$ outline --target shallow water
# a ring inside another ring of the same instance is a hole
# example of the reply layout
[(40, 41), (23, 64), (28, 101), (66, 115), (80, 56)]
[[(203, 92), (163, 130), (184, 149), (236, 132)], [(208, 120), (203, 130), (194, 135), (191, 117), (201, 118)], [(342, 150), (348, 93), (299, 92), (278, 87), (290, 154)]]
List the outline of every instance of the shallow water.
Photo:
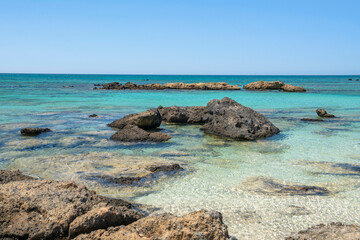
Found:
[[(161, 210), (181, 214), (200, 209), (217, 210), (222, 212), (231, 235), (241, 239), (281, 239), (291, 233), (316, 224), (336, 221), (360, 224), (360, 218), (357, 213), (360, 209), (360, 173), (359, 169), (360, 159), (360, 87), (359, 76), (192, 76), (98, 75), (18, 75), (0, 74), (0, 168), (15, 169), (47, 179), (72, 180), (85, 184), (99, 193), (114, 197), (128, 198), (140, 203), (162, 208)], [(251, 142), (237, 142), (203, 134), (197, 125), (189, 126), (169, 124), (162, 124), (163, 131), (174, 136), (169, 142), (156, 144), (125, 144), (113, 142), (108, 139), (115, 131), (107, 127), (106, 124), (129, 113), (138, 112), (161, 105), (166, 106), (176, 105), (187, 106), (205, 105), (210, 99), (229, 97), (264, 114), (280, 129), (281, 133), (270, 138)], [(124, 82), (130, 81), (144, 84), (156, 82), (162, 83), (172, 81), (195, 82), (223, 81), (240, 85), (259, 80), (278, 80), (308, 88), (308, 93), (257, 92), (237, 91), (178, 91), (174, 90), (154, 91), (92, 91), (93, 84), (115, 81)], [(332, 194), (325, 196), (296, 196), (272, 195), (247, 191), (246, 185), (253, 177), (268, 177), (291, 184), (314, 185), (328, 188)], [(146, 166), (156, 163), (164, 163), (179, 162), (186, 170), (170, 176), (159, 175), (142, 185), (122, 186), (89, 180), (88, 175), (105, 174), (115, 176), (144, 176)], [(325, 122), (301, 122), (302, 117), (316, 117), (315, 110), (319, 106), (339, 117)], [(27, 126), (50, 127), (53, 131), (34, 138), (21, 137), (18, 130)], [(98, 114), (99, 118), (87, 118), (92, 113)], [(62, 88), (71, 85), (75, 87)]]

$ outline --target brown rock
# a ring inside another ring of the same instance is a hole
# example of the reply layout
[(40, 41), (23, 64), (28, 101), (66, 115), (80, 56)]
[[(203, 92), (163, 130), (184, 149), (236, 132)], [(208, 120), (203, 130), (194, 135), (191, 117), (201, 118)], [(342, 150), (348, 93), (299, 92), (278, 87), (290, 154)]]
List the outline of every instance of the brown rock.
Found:
[(226, 225), (223, 224), (222, 215), (218, 212), (210, 212), (202, 210), (200, 211), (190, 213), (181, 217), (177, 217), (170, 214), (166, 214), (146, 217), (135, 222), (134, 223), (124, 227), (117, 227), (106, 230), (102, 230), (94, 231), (88, 234), (79, 235), (75, 240), (88, 240), (93, 239), (106, 240), (115, 239), (138, 240), (163, 239), (174, 240), (196, 240), (209, 239), (224, 240), (229, 239), (228, 231)]
[(203, 119), (207, 123), (201, 128), (204, 132), (238, 140), (253, 140), (257, 138), (268, 137), (273, 135), (279, 133), (279, 129), (275, 126), (265, 117), (261, 114), (253, 110), (242, 105), (227, 97), (217, 101), (217, 99), (209, 101), (204, 111), (204, 115)]
[(14, 181), (32, 180), (36, 180), (38, 179), (25, 175), (23, 175), (19, 170), (15, 171), (5, 170), (0, 170), (0, 184), (3, 184), (8, 183)]
[(20, 133), (22, 134), (20, 135), (27, 136), (35, 136), (45, 132), (49, 132), (52, 131), (48, 128), (24, 128), (22, 129), (21, 129)]
[(204, 112), (204, 108), (206, 107), (185, 107), (171, 106), (173, 107), (158, 108), (159, 111), (161, 115), (163, 121), (174, 123), (200, 124), (204, 123), (203, 118)]
[(335, 116), (336, 115), (330, 114), (329, 114), (323, 109), (317, 109), (316, 112), (319, 117), (330, 118), (334, 118)]
[(150, 129), (159, 127), (161, 123), (161, 116), (158, 110), (156, 109), (151, 109), (144, 112), (126, 115), (126, 116), (120, 119), (116, 120), (109, 124), (107, 125), (113, 128), (121, 129), (127, 125), (134, 125), (140, 128), (145, 129)]
[(306, 230), (301, 231), (298, 233), (286, 238), (286, 240), (351, 240), (360, 239), (360, 226), (356, 225), (347, 225), (340, 223), (332, 223), (328, 224), (322, 224), (311, 227)]
[(255, 90), (259, 91), (270, 90), (282, 90), (286, 92), (304, 92), (307, 90), (301, 87), (295, 86), (294, 86), (287, 84), (284, 83), (280, 81), (270, 81), (266, 82), (262, 81), (256, 81), (258, 82), (253, 82), (248, 84), (244, 86), (244, 89), (249, 90)]
[(89, 232), (90, 230), (109, 227), (115, 223), (109, 220), (109, 224), (90, 224), (91, 222), (96, 223), (101, 222), (109, 216), (113, 217), (115, 212), (120, 214), (119, 218), (127, 220), (118, 224), (128, 224), (144, 216), (140, 213), (128, 208), (129, 204), (121, 200), (112, 200), (105, 197), (99, 196), (93, 191), (88, 190), (85, 186), (80, 186), (72, 182), (56, 182), (42, 180), (44, 181), (15, 181), (4, 184), (0, 184), (0, 238), (6, 237), (24, 239), (63, 239), (67, 237), (69, 232), (69, 227), (76, 218), (91, 211), (97, 211), (92, 209), (97, 207), (101, 202), (105, 206), (113, 206), (117, 209), (109, 208), (110, 213), (98, 214), (89, 214), (83, 217), (89, 221), (84, 222), (84, 226), (80, 227), (81, 224), (74, 224), (77, 233), (84, 232)]
[(126, 125), (126, 126), (112, 136), (111, 137), (110, 139), (118, 141), (127, 142), (159, 142), (166, 141), (172, 138), (171, 136), (165, 133), (158, 132), (150, 133), (136, 126), (132, 125)]

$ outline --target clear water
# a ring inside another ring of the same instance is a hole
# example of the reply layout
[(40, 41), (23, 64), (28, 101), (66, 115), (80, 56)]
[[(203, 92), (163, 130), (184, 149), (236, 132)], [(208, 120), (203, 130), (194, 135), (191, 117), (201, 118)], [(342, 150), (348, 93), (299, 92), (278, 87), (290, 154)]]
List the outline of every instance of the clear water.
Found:
[[(333, 163), (360, 164), (360, 80), (360, 76), (218, 76), (112, 75), (56, 75), (0, 74), (0, 168), (15, 169), (47, 179), (64, 180), (73, 180), (86, 185), (100, 193), (113, 197), (128, 198), (143, 204), (148, 204), (163, 211), (181, 214), (200, 209), (217, 210), (222, 212), (231, 235), (241, 239), (281, 239), (293, 232), (316, 224), (336, 221), (360, 224), (360, 191), (360, 168), (343, 169), (335, 168)], [(227, 96), (262, 113), (281, 129), (281, 134), (267, 139), (250, 142), (237, 142), (202, 134), (198, 126), (162, 125), (163, 131), (174, 136), (169, 142), (156, 144), (126, 144), (113, 142), (108, 139), (115, 131), (107, 127), (106, 124), (127, 114), (141, 111), (158, 106), (190, 106), (205, 105), (210, 100)], [(113, 81), (142, 83), (189, 82), (224, 82), (241, 85), (258, 80), (280, 80), (290, 84), (302, 86), (310, 90), (305, 93), (226, 91), (178, 91), (174, 90), (154, 91), (92, 91), (93, 84)], [(326, 187), (333, 192), (328, 196), (284, 196), (260, 194), (245, 190), (250, 179), (260, 176), (270, 177), (278, 181)], [(179, 162), (186, 170), (170, 177), (159, 176), (144, 185), (124, 187), (89, 180), (88, 176), (93, 174), (124, 175), (146, 175), (145, 167), (152, 163)], [(319, 106), (339, 117), (322, 123), (300, 122), (302, 117), (316, 117), (315, 110)], [(50, 127), (53, 132), (30, 138), (20, 136), (19, 129), (27, 126)], [(101, 117), (87, 118), (94, 113)], [(62, 88), (71, 84), (74, 88)]]

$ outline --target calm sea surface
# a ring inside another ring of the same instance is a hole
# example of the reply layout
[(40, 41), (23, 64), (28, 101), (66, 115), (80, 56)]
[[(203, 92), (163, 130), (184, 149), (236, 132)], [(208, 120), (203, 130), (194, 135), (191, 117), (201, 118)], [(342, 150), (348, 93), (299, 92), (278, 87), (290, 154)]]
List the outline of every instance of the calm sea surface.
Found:
[[(222, 212), (231, 235), (241, 239), (281, 239), (293, 232), (321, 223), (339, 222), (360, 224), (360, 111), (360, 80), (360, 76), (198, 76), (154, 75), (73, 75), (31, 74), (0, 74), (0, 169), (19, 169), (25, 173), (46, 179), (71, 180), (84, 184), (102, 194), (114, 197), (125, 198), (154, 207), (158, 212), (165, 211), (181, 215), (199, 209), (216, 210)], [(126, 144), (110, 141), (109, 137), (116, 132), (105, 125), (127, 114), (142, 111), (159, 106), (201, 106), (213, 99), (219, 99), (229, 97), (262, 113), (280, 129), (281, 133), (270, 138), (251, 142), (237, 142), (203, 134), (197, 126), (162, 124), (161, 129), (174, 137), (168, 143)], [(178, 91), (174, 90), (154, 91), (139, 90), (129, 91), (93, 91), (93, 84), (117, 81), (124, 83), (128, 81), (140, 84), (175, 82), (224, 82), (241, 85), (260, 80), (271, 81), (277, 80), (304, 87), (309, 91), (304, 93), (229, 91)], [(159, 175), (145, 183), (127, 187), (110, 184), (96, 180), (93, 176), (104, 174), (115, 176), (145, 175), (144, 168), (151, 163), (179, 162), (186, 170), (171, 176)], [(262, 193), (254, 191), (263, 187), (254, 183), (263, 176), (288, 184), (299, 184), (326, 187), (332, 193), (327, 196), (285, 196)], [(21, 136), (18, 131), (25, 126), (50, 127), (53, 132), (30, 138)], [(338, 117), (324, 122), (303, 122), (299, 119), (316, 117), (315, 109), (321, 107)], [(98, 114), (98, 118), (88, 118), (89, 114)]]

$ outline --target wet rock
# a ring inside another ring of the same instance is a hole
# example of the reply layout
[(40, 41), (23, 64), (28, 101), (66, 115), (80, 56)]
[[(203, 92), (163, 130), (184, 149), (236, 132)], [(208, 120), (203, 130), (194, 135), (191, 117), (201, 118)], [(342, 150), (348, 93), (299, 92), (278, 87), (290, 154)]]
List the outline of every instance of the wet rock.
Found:
[(150, 133), (136, 126), (132, 125), (126, 125), (126, 126), (112, 136), (111, 137), (110, 139), (117, 141), (128, 142), (161, 142), (166, 141), (172, 138), (171, 136), (165, 133), (157, 132)]
[(204, 108), (206, 107), (183, 107), (173, 106), (171, 107), (159, 107), (158, 109), (161, 115), (163, 121), (174, 123), (200, 124), (204, 123), (203, 118), (204, 112)]
[(209, 101), (204, 111), (204, 120), (206, 123), (201, 129), (206, 133), (208, 133), (230, 138), (237, 140), (253, 140), (257, 138), (269, 137), (275, 134), (279, 133), (279, 129), (275, 126), (265, 117), (261, 114), (253, 110), (242, 105), (227, 97), (217, 101), (217, 99)]
[(90, 117), (89, 118), (99, 117), (98, 116), (97, 114), (92, 114), (88, 116)]
[(126, 116), (120, 119), (116, 120), (109, 124), (107, 125), (113, 128), (121, 129), (125, 127), (127, 125), (134, 125), (140, 128), (145, 129), (151, 129), (159, 127), (162, 121), (161, 116), (158, 110), (156, 109), (151, 109), (144, 112), (126, 115)]
[(152, 216), (146, 217), (135, 222), (134, 223), (124, 227), (118, 227), (102, 230), (94, 231), (88, 234), (79, 235), (75, 240), (102, 239), (126, 239), (130, 240), (153, 239), (163, 239), (192, 240), (209, 239), (224, 240), (229, 239), (228, 231), (226, 225), (223, 224), (222, 215), (218, 212), (210, 212), (202, 210), (200, 211), (190, 213), (181, 217), (177, 217), (171, 214), (164, 214), (156, 216)]
[(132, 184), (140, 181), (141, 179), (141, 177), (134, 177), (128, 176), (114, 177), (106, 175), (97, 175), (95, 176), (90, 176), (87, 178), (93, 178), (102, 179), (108, 182), (118, 184), (128, 185), (132, 185)]
[(256, 81), (258, 82), (253, 82), (246, 85), (244, 85), (244, 89), (249, 90), (261, 91), (268, 90), (281, 90), (287, 92), (304, 92), (307, 90), (305, 89), (297, 86), (293, 86), (280, 81)]
[(24, 175), (18, 170), (14, 171), (8, 170), (0, 170), (0, 184), (3, 184), (8, 183), (14, 181), (32, 180), (36, 180), (38, 179), (25, 175)]
[(317, 109), (316, 112), (319, 117), (328, 118), (334, 118), (335, 116), (336, 115), (330, 114), (329, 114), (323, 109)]
[(191, 83), (187, 84), (182, 82), (176, 83), (166, 83), (162, 85), (163, 84), (152, 84), (138, 85), (129, 82), (124, 85), (121, 84), (117, 82), (112, 82), (114, 83), (110, 83), (104, 84), (102, 89), (121, 90), (127, 89), (134, 90), (140, 89), (145, 90), (156, 90), (173, 89), (196, 90), (240, 90), (240, 87), (236, 85), (230, 85), (224, 82), (219, 82), (197, 83)]
[(307, 121), (316, 122), (320, 122), (325, 121), (323, 119), (319, 118), (302, 118), (301, 121)]
[(152, 165), (146, 168), (149, 171), (154, 173), (163, 172), (169, 172), (183, 170), (183, 168), (178, 164), (172, 164), (168, 165)]
[[(116, 224), (111, 218), (122, 219), (117, 224), (121, 224), (128, 225), (144, 216), (140, 213), (127, 207), (122, 201), (118, 202), (109, 200), (105, 197), (98, 196), (94, 191), (90, 191), (84, 186), (80, 186), (72, 182), (39, 181), (15, 181), (0, 185), (0, 238), (5, 237), (24, 239), (63, 239), (67, 237), (71, 226), (73, 237), (79, 233), (85, 233), (95, 229), (106, 228)], [(107, 210), (100, 210), (98, 204), (102, 204)]]
[(285, 238), (287, 240), (344, 240), (349, 240), (360, 239), (360, 226), (356, 225), (346, 225), (342, 223), (331, 223), (329, 224), (322, 224), (311, 227), (306, 230), (301, 231), (289, 237)]
[(20, 135), (27, 136), (35, 136), (45, 132), (49, 132), (52, 131), (48, 128), (24, 128), (22, 129), (21, 129), (20, 133), (22, 134)]
[(271, 195), (303, 195), (301, 196), (314, 195), (325, 196), (330, 194), (330, 191), (323, 187), (314, 186), (302, 185), (291, 183), (284, 183), (280, 182), (268, 177), (254, 177), (249, 179), (242, 184), (242, 188), (247, 191), (252, 192)]

